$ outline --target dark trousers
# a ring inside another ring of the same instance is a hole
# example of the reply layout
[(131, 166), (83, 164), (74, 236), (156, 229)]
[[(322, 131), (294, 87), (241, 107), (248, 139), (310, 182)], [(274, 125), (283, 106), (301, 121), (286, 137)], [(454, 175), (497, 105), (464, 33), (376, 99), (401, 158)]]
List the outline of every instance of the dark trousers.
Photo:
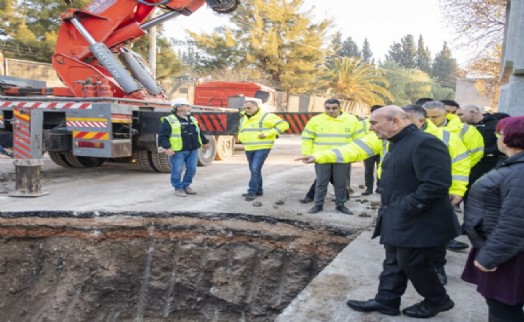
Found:
[(446, 250), (446, 245), (444, 245), (435, 248), (433, 263), (434, 263), (434, 266), (439, 267), (443, 267), (447, 263), (446, 256), (447, 248)]
[[(312, 199), (314, 199), (315, 193), (315, 189), (317, 181), (316, 178), (315, 180), (310, 187), (310, 188), (306, 194), (306, 197)], [(351, 167), (351, 163), (348, 170), (348, 176), (347, 174), (348, 179), (346, 183), (346, 184), (348, 188), (346, 192), (346, 200), (349, 200), (349, 189), (350, 183)], [(334, 180), (332, 175), (329, 180), (330, 183), (334, 185)]]
[(322, 206), (324, 203), (327, 190), (330, 179), (332, 179), (335, 190), (336, 205), (337, 207), (344, 206), (347, 198), (347, 192), (346, 188), (348, 171), (349, 171), (349, 163), (332, 163), (322, 164), (316, 163), (315, 166), (316, 178), (315, 195), (314, 197), (315, 205)]
[(372, 192), (373, 190), (375, 174), (375, 170), (378, 165), (380, 161), (380, 155), (375, 155), (363, 161), (364, 165), (364, 170), (365, 172), (364, 177), (365, 181), (366, 191)]
[(397, 247), (389, 245), (384, 245), (386, 257), (383, 263), (383, 270), (380, 276), (379, 288), (375, 300), (380, 303), (394, 307), (400, 307), (401, 297), (404, 293), (409, 279), (418, 293), (422, 296), (429, 305), (441, 305), (450, 299), (445, 289), (438, 279), (432, 263), (432, 260), (434, 256), (435, 248), (413, 248)]
[(508, 305), (496, 300), (490, 299), (486, 299), (488, 305), (489, 311), (489, 321), (498, 322), (524, 322), (524, 317), (523, 304), (512, 305)]

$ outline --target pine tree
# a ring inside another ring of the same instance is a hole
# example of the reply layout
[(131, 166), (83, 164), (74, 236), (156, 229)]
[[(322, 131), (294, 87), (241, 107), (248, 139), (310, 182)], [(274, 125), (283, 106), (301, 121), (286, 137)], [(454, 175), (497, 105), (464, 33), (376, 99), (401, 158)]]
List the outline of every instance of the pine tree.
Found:
[(417, 52), (414, 40), (414, 37), (411, 35), (405, 35), (401, 40), (402, 55), (401, 64), (404, 68), (411, 69), (416, 68), (416, 54)]
[(358, 46), (353, 40), (351, 37), (347, 37), (345, 41), (342, 43), (342, 47), (340, 49), (337, 53), (337, 56), (342, 57), (354, 57), (361, 58), (361, 53)]
[(444, 42), (442, 50), (436, 55), (432, 68), (431, 77), (437, 80), (441, 86), (451, 88), (455, 88), (456, 84), (456, 74), (458, 70), (458, 65), (456, 61), (452, 56), (451, 52), (446, 42)]
[(385, 60), (388, 61), (393, 62), (399, 65), (401, 65), (402, 59), (402, 46), (400, 43), (394, 42), (393, 43), (390, 47), (387, 54), (386, 53)]
[(416, 68), (428, 74), (431, 72), (431, 54), (428, 48), (428, 47), (425, 46), (424, 41), (422, 35), (420, 35), (418, 41), (417, 51), (416, 58), (417, 63), (416, 64)]
[(363, 43), (362, 50), (362, 60), (367, 63), (372, 64), (374, 63), (373, 54), (373, 53), (371, 50), (370, 44), (367, 38), (365, 38)]
[[(317, 78), (321, 65), (325, 62), (326, 51), (324, 47), (327, 30), (331, 23), (328, 19), (317, 23), (312, 23), (311, 14), (302, 10), (304, 0), (254, 0), (249, 2), (242, 2), (236, 11), (232, 13), (231, 21), (236, 27), (232, 29), (231, 46), (226, 47), (233, 57), (229, 63), (224, 61), (218, 62), (231, 69), (239, 69), (245, 66), (261, 76), (270, 80), (272, 84), (280, 90), (287, 91), (291, 93), (305, 93), (318, 87)], [(219, 38), (216, 32), (212, 36), (204, 34), (198, 35), (193, 34), (199, 48), (209, 57), (215, 57), (209, 53), (217, 48), (213, 40), (220, 40), (220, 45), (224, 44), (224, 37)]]

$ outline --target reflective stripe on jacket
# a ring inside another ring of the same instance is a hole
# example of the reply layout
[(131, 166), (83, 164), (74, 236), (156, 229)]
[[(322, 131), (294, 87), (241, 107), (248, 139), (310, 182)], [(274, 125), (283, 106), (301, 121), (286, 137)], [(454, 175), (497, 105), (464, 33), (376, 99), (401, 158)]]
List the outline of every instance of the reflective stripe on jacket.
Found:
[[(315, 116), (309, 120), (302, 134), (302, 155), (312, 155), (318, 152), (332, 149), (346, 145), (350, 143), (354, 140), (364, 135), (364, 129), (362, 123), (353, 115), (343, 112), (339, 117), (334, 118), (325, 113)], [(347, 163), (345, 162), (340, 162), (335, 159), (335, 161), (329, 162), (316, 162), (319, 163)]]
[[(171, 147), (172, 151), (179, 151), (182, 149), (183, 145), (181, 131), (181, 123), (175, 115), (171, 114), (171, 115), (161, 118), (161, 121), (167, 120), (171, 127), (171, 134), (169, 140)], [(200, 135), (200, 130), (199, 125), (197, 119), (192, 116), (189, 116), (189, 120), (195, 125), (197, 131), (198, 139), (201, 147), (202, 141)]]
[[(255, 114), (250, 117), (244, 114), (240, 121), (238, 138), (244, 146), (245, 151), (249, 151), (265, 149), (271, 149), (278, 135), (286, 131), (289, 127), (289, 123), (285, 121), (275, 114), (262, 111), (260, 108)], [(259, 136), (260, 134), (264, 134), (265, 138), (260, 140)]]
[[(387, 154), (389, 149), (389, 142), (378, 138), (374, 132), (370, 133), (362, 137), (347, 145), (313, 154), (317, 163), (325, 163), (336, 162), (333, 160), (341, 160), (344, 162), (351, 162), (362, 161), (380, 152), (381, 158), (377, 171), (377, 177), (380, 178), (382, 173), (382, 161)], [(436, 127), (436, 126), (427, 119), (426, 124), (425, 132), (435, 136), (444, 142), (448, 149), (451, 159), (452, 186), (450, 186), (449, 193), (458, 196), (463, 196), (467, 189), (468, 180), (470, 169), (470, 160), (466, 148), (457, 136), (449, 132)]]
[(470, 156), (466, 148), (458, 136), (442, 128), (436, 127), (428, 118), (426, 121), (426, 127), (424, 131), (435, 136), (445, 143), (451, 158), (452, 183), (449, 190), (450, 195), (455, 195), (463, 197), (467, 189), (469, 179), (469, 175), (471, 167)]
[(461, 122), (460, 118), (457, 115), (450, 114), (446, 115), (447, 121), (446, 125), (441, 128), (448, 131), (458, 136), (466, 148), (470, 156), (470, 163), (471, 167), (478, 163), (483, 156), (484, 152), (484, 142), (483, 138), (481, 134), (475, 127)]

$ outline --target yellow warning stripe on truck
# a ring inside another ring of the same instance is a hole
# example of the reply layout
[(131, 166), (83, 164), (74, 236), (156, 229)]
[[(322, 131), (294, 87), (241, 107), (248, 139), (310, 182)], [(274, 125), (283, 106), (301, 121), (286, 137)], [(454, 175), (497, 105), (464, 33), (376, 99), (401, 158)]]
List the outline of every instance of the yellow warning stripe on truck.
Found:
[(77, 131), (73, 131), (73, 138), (76, 139), (85, 139), (104, 140), (108, 140), (110, 135), (106, 132), (91, 132)]

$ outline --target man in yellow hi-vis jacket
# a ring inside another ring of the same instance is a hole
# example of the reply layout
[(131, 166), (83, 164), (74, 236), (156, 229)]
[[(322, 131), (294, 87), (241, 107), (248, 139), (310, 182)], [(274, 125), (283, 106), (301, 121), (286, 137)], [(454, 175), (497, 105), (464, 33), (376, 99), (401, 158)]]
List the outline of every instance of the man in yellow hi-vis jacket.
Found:
[[(324, 104), (325, 112), (310, 119), (302, 133), (302, 154), (307, 155), (345, 145), (364, 134), (362, 123), (353, 115), (341, 111), (340, 101), (337, 99), (327, 99)], [(316, 213), (322, 211), (329, 181), (332, 177), (335, 190), (336, 204), (336, 211), (346, 214), (352, 214), (350, 210), (344, 206), (347, 198), (346, 180), (350, 165), (349, 162), (340, 162), (336, 161), (330, 162), (319, 162), (315, 163), (316, 180), (314, 200), (316, 205), (307, 212)]]
[(278, 116), (272, 113), (264, 112), (260, 107), (256, 99), (251, 99), (247, 98), (244, 103), (244, 107), (243, 116), (240, 121), (238, 138), (244, 146), (245, 152), (248, 162), (251, 175), (247, 192), (243, 195), (247, 201), (254, 200), (256, 196), (263, 196), (263, 183), (261, 170), (266, 159), (278, 135), (283, 133), (289, 128), (289, 124)]

